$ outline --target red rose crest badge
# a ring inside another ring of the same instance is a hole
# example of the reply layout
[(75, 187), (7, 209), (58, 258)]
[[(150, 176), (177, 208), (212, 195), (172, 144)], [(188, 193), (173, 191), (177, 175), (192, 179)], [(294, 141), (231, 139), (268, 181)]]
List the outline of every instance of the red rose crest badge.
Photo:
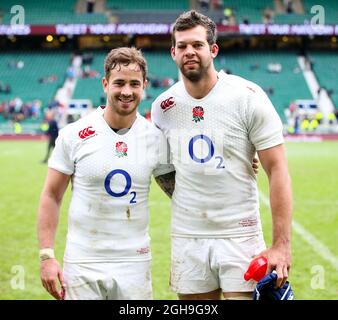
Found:
[(204, 111), (202, 107), (201, 106), (197, 106), (193, 108), (192, 112), (193, 116), (193, 120), (191, 121), (194, 121), (196, 123), (202, 121), (200, 120), (204, 120)]
[(126, 143), (122, 142), (117, 142), (116, 145), (116, 156), (120, 158), (121, 157), (127, 156), (127, 152), (128, 148)]

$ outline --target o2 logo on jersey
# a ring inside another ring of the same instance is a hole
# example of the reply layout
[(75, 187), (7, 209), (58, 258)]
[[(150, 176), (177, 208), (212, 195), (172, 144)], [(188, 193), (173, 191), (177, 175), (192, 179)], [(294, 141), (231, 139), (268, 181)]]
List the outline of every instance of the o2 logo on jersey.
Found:
[[(215, 154), (215, 150), (214, 145), (212, 141), (208, 136), (201, 134), (197, 135), (190, 139), (189, 144), (189, 154), (192, 160), (198, 163), (205, 163), (211, 160)], [(194, 153), (194, 145), (197, 140), (202, 140), (206, 142), (208, 146), (208, 154), (203, 158), (198, 158)], [(216, 169), (223, 169), (225, 168), (224, 161), (223, 157), (219, 156), (215, 156), (215, 159), (219, 160), (219, 162), (216, 167)]]
[[(105, 179), (104, 184), (105, 189), (108, 194), (113, 197), (122, 197), (128, 194), (131, 188), (132, 184), (132, 180), (130, 175), (127, 171), (120, 169), (115, 169), (109, 173)], [(118, 193), (113, 191), (110, 186), (111, 179), (116, 175), (119, 175), (123, 175), (126, 181), (126, 185), (123, 191)], [(129, 204), (133, 204), (137, 203), (136, 198), (136, 192), (132, 191), (134, 192), (130, 192), (131, 198)]]

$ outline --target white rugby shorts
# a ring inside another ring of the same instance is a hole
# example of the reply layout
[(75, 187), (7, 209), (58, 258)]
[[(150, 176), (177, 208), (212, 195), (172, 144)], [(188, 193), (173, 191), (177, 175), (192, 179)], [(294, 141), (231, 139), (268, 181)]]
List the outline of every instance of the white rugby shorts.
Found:
[(248, 281), (243, 280), (244, 274), (252, 258), (266, 248), (263, 236), (263, 234), (251, 236), (216, 239), (209, 239), (173, 237), (172, 242), (170, 286), (174, 292), (182, 294), (191, 294), (206, 293), (221, 288), (223, 292), (249, 292), (253, 291), (256, 283), (252, 280)]
[(64, 263), (63, 271), (66, 285), (65, 300), (152, 300), (151, 265), (151, 261), (137, 262), (108, 262), (86, 263), (79, 264), (73, 263)]

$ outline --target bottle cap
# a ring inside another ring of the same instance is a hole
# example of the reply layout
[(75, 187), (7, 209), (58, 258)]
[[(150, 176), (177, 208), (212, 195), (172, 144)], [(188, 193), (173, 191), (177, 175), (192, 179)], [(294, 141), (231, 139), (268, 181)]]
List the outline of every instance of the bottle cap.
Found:
[(266, 257), (261, 256), (251, 261), (251, 262), (247, 270), (244, 275), (244, 279), (247, 281), (251, 279), (253, 279), (258, 282), (259, 281), (265, 276), (267, 268), (268, 262)]

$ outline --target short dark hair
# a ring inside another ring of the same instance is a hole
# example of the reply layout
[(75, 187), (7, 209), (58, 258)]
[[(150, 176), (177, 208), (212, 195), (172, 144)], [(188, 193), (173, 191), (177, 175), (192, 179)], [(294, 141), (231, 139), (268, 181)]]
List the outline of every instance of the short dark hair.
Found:
[(147, 64), (142, 52), (134, 47), (128, 48), (130, 47), (122, 47), (111, 50), (106, 57), (104, 63), (105, 76), (108, 81), (110, 75), (110, 71), (114, 69), (119, 65), (127, 66), (132, 63), (136, 63), (140, 67), (141, 73), (142, 71), (143, 80), (146, 80), (147, 74)]
[(194, 10), (182, 13), (175, 21), (172, 33), (172, 46), (175, 46), (176, 42), (175, 37), (175, 31), (183, 31), (188, 30), (200, 25), (206, 29), (207, 33), (207, 42), (211, 45), (216, 44), (217, 34), (216, 25), (213, 20), (206, 16)]

